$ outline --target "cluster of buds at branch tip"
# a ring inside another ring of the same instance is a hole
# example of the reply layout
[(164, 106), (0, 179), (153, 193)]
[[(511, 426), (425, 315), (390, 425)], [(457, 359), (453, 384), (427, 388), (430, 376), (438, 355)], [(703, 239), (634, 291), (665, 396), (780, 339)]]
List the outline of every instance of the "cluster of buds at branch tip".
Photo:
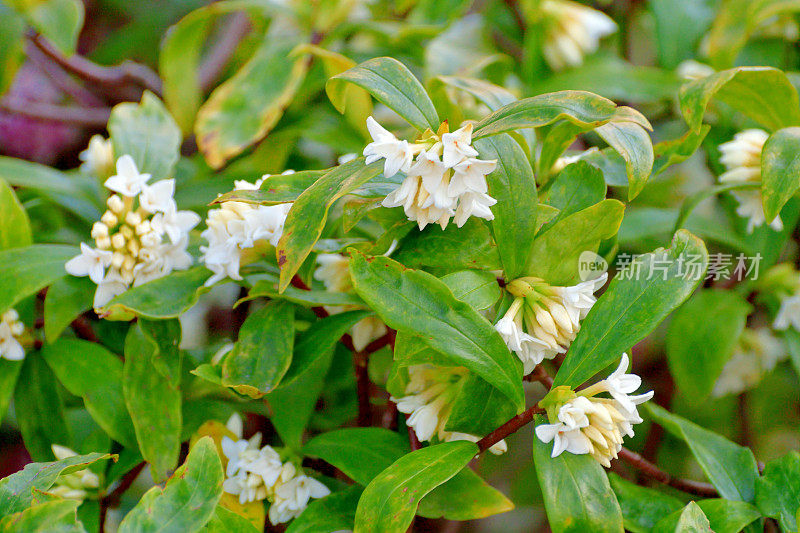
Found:
[(25, 326), (19, 319), (17, 311), (13, 309), (9, 309), (0, 316), (0, 359), (4, 359), (12, 361), (19, 361), (25, 358), (25, 344), (28, 344), (30, 340), (26, 335)]
[(116, 163), (117, 173), (106, 180), (104, 185), (114, 193), (107, 200), (107, 209), (99, 221), (94, 223), (91, 232), (96, 248), (81, 242), (81, 254), (64, 264), (66, 271), (73, 276), (87, 276), (98, 285), (93, 302), (95, 309), (101, 308), (116, 296), (126, 291), (131, 285), (136, 286), (164, 276), (175, 270), (187, 269), (194, 262), (187, 250), (190, 230), (200, 222), (199, 216), (192, 211), (179, 211), (173, 198), (175, 187), (174, 179), (165, 179), (149, 185), (150, 174), (140, 173), (132, 157), (124, 154)]
[[(589, 454), (605, 467), (609, 467), (611, 460), (616, 458), (621, 449), (624, 436), (634, 437), (633, 425), (643, 422), (636, 407), (652, 398), (653, 391), (638, 395), (632, 395), (641, 385), (641, 377), (626, 373), (629, 363), (628, 354), (623, 354), (618, 368), (607, 378), (582, 390), (574, 391), (568, 386), (554, 387), (538, 405), (547, 412), (550, 423), (537, 426), (535, 431), (538, 438), (545, 443), (553, 442), (552, 457), (556, 457), (565, 451), (575, 454)], [(602, 393), (609, 393), (611, 398), (596, 396)]]
[(307, 506), (311, 498), (321, 498), (330, 494), (330, 490), (320, 482), (306, 475), (290, 460), (285, 460), (279, 451), (268, 445), (261, 446), (261, 434), (257, 433), (249, 439), (242, 439), (243, 425), (241, 418), (238, 414), (233, 414), (226, 425), (233, 437), (223, 436), (221, 442), (224, 462), (226, 462), (226, 478), (223, 484), (223, 491), (239, 497), (239, 501), (242, 505), (252, 502), (268, 499), (271, 503), (269, 510), (270, 522), (274, 525), (287, 522), (300, 515)]
[(438, 131), (426, 130), (418, 141), (412, 144), (405, 140), (399, 140), (370, 116), (367, 120), (367, 127), (374, 141), (366, 146), (363, 152), (367, 165), (384, 158), (384, 176), (389, 179), (400, 171), (406, 176), (399, 188), (388, 195), (382, 202), (383, 207), (402, 207), (409, 220), (416, 221), (421, 230), (429, 224), (438, 223), (444, 230), (453, 217), (458, 227), (463, 226), (471, 215), (491, 221), (494, 217), (490, 208), (497, 201), (488, 194), (486, 178), (496, 168), (496, 160), (482, 160), (477, 158), (478, 152), (471, 144), (473, 125), (469, 123), (454, 132), (450, 133), (447, 122), (442, 123)]
[(524, 277), (513, 281), (506, 286), (506, 290), (514, 297), (512, 304), (495, 326), (511, 351), (515, 353), (523, 363), (525, 375), (529, 373), (545, 359), (551, 359), (560, 353), (564, 353), (575, 338), (580, 328), (580, 321), (586, 316), (596, 300), (594, 292), (604, 285), (608, 275), (604, 272), (600, 277), (568, 287), (551, 286), (540, 278), (532, 277)]

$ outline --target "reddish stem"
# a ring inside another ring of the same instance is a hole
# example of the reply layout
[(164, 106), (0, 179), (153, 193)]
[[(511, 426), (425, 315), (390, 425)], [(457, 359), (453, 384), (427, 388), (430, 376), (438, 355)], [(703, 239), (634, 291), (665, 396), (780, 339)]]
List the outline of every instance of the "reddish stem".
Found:
[(673, 477), (642, 457), (642, 456), (623, 447), (618, 454), (620, 459), (624, 460), (634, 468), (648, 477), (682, 491), (706, 497), (718, 497), (719, 493), (713, 486), (707, 483)]

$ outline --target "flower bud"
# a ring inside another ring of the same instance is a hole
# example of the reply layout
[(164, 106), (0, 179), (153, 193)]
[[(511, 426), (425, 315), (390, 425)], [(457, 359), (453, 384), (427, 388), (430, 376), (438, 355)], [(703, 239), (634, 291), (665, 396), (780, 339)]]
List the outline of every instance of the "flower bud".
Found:
[(91, 232), (91, 237), (95, 239), (99, 237), (107, 237), (109, 234), (109, 228), (103, 223), (98, 221), (93, 224)]
[(134, 236), (134, 229), (127, 225), (123, 225), (119, 230), (122, 235), (127, 239), (132, 239)]
[(101, 222), (109, 228), (111, 228), (117, 225), (118, 221), (117, 217), (110, 211), (106, 211), (101, 218)]
[(125, 218), (125, 222), (130, 226), (135, 227), (139, 225), (142, 221), (142, 217), (138, 213), (130, 211), (132, 212), (128, 212)]
[(111, 266), (118, 269), (121, 268), (122, 265), (124, 261), (125, 257), (121, 252), (117, 251), (113, 253), (111, 261)]
[(116, 194), (109, 197), (107, 201), (107, 205), (112, 212), (116, 214), (120, 214), (124, 208), (124, 201)]
[(119, 250), (124, 249), (126, 244), (126, 240), (125, 236), (120, 233), (115, 233), (111, 238), (111, 242), (114, 249)]

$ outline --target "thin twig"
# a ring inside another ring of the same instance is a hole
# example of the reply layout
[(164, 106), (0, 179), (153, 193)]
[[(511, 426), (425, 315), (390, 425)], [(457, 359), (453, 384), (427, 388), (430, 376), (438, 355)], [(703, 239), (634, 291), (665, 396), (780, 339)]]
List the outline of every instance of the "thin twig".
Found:
[(535, 414), (543, 414), (545, 411), (537, 406), (534, 406), (529, 408), (522, 413), (512, 418), (502, 425), (481, 439), (477, 442), (480, 452), (484, 452), (505, 438), (514, 433), (532, 421)]
[(411, 450), (414, 451), (421, 449), (421, 443), (418, 438), (415, 431), (412, 426), (408, 425), (407, 428), (409, 438), (409, 442)]
[(198, 76), (199, 84), (203, 92), (209, 91), (220, 78), (242, 40), (252, 29), (248, 16), (244, 13), (234, 13), (219, 33), (219, 37), (206, 55), (199, 69)]
[(360, 427), (367, 427), (371, 426), (372, 418), (372, 413), (370, 393), (370, 382), (368, 368), (368, 353), (361, 351), (357, 351), (353, 353), (353, 362), (357, 388), (358, 412), (357, 425)]
[(642, 457), (642, 456), (623, 447), (618, 454), (620, 459), (624, 460), (634, 468), (650, 478), (685, 492), (708, 497), (718, 497), (719, 493), (712, 485), (707, 483), (673, 477)]
[(9, 113), (17, 114), (43, 121), (58, 122), (94, 128), (104, 127), (107, 123), (111, 112), (111, 108), (100, 108), (73, 106), (64, 106), (38, 102), (34, 102), (15, 97), (7, 96), (0, 101), (0, 109)]
[(66, 70), (85, 80), (101, 86), (119, 89), (146, 89), (158, 95), (162, 93), (162, 83), (157, 74), (145, 65), (130, 61), (125, 61), (113, 67), (99, 65), (77, 54), (66, 57), (41, 36), (34, 33), (29, 33), (28, 37), (37, 48)]
[(54, 62), (37, 47), (30, 43), (26, 47), (26, 55), (55, 85), (81, 105), (89, 107), (100, 107), (104, 106), (103, 100), (98, 97), (79, 83), (73, 78), (59, 65)]
[(71, 327), (78, 338), (88, 341), (97, 343), (99, 340), (95, 334), (89, 321), (84, 316), (80, 316), (71, 322)]

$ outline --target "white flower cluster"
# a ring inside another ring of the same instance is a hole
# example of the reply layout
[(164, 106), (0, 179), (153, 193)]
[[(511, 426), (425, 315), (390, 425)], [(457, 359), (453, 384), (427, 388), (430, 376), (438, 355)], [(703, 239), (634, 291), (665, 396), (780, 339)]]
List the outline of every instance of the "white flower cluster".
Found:
[[(550, 394), (571, 396), (565, 401), (557, 401), (552, 405), (547, 406), (548, 418), (556, 423), (538, 425), (535, 431), (538, 438), (545, 443), (554, 442), (551, 457), (556, 457), (565, 451), (574, 454), (591, 454), (602, 466), (609, 467), (611, 459), (615, 459), (622, 446), (623, 435), (634, 437), (633, 425), (643, 422), (636, 407), (652, 398), (653, 391), (638, 395), (630, 395), (641, 386), (641, 378), (633, 374), (626, 374), (629, 363), (628, 354), (623, 354), (619, 367), (606, 379), (574, 394), (568, 387), (556, 387)], [(613, 398), (600, 398), (595, 395), (608, 392)], [(547, 398), (539, 404), (546, 404)]]
[[(78, 471), (66, 474), (61, 474), (57, 479), (55, 484), (48, 492), (66, 499), (82, 500), (86, 499), (90, 491), (95, 491), (99, 488), (100, 480), (97, 474), (88, 469)], [(78, 454), (70, 448), (54, 444), (51, 447), (54, 454), (58, 460), (63, 460)]]
[(472, 123), (451, 133), (433, 134), (414, 144), (399, 140), (369, 116), (367, 126), (373, 141), (366, 146), (363, 152), (367, 165), (384, 158), (384, 176), (388, 178), (402, 171), (406, 176), (399, 188), (388, 195), (381, 204), (386, 207), (402, 207), (409, 220), (416, 221), (422, 230), (428, 224), (438, 223), (444, 230), (452, 217), (460, 228), (471, 215), (489, 220), (494, 218), (490, 208), (497, 201), (487, 194), (488, 188), (485, 177), (496, 168), (496, 160), (489, 161), (477, 159), (478, 153), (471, 145)]
[[(429, 441), (435, 436), (441, 441), (467, 440), (475, 442), (481, 439), (477, 436), (465, 433), (446, 431), (445, 427), (451, 412), (453, 402), (462, 384), (462, 379), (468, 374), (468, 370), (462, 367), (438, 367), (431, 365), (424, 364), (408, 366), (408, 371), (410, 379), (404, 391), (405, 396), (390, 399), (397, 404), (397, 410), (408, 415), (407, 424), (412, 427), (420, 441)], [(489, 449), (493, 454), (503, 454), (507, 449), (506, 441), (500, 441)]]
[[(761, 179), (761, 156), (763, 147), (769, 135), (766, 131), (758, 129), (748, 129), (735, 134), (733, 140), (723, 143), (719, 147), (721, 154), (720, 162), (727, 169), (718, 179), (723, 183), (759, 183)], [(760, 192), (756, 190), (740, 190), (731, 192), (739, 204), (735, 212), (740, 216), (748, 220), (747, 232), (752, 233), (755, 228), (762, 225), (766, 222)], [(778, 216), (768, 225), (776, 231), (781, 231), (783, 227), (782, 219)]]
[(545, 58), (552, 69), (559, 70), (568, 67), (575, 67), (581, 65), (585, 56), (597, 51), (601, 39), (617, 31), (617, 25), (611, 18), (601, 12), (577, 3), (563, 0), (546, 0), (541, 3), (541, 10), (549, 18), (542, 50)]
[[(206, 267), (215, 274), (205, 283), (209, 286), (227, 277), (234, 280), (241, 280), (240, 267), (250, 262), (263, 252), (267, 245), (276, 246), (282, 234), (286, 217), (292, 204), (287, 203), (270, 206), (257, 205), (236, 201), (227, 201), (218, 209), (210, 210), (206, 219), (207, 229), (201, 234), (208, 242), (208, 246), (200, 247)], [(241, 180), (235, 182), (235, 190), (257, 190), (269, 175), (265, 175), (254, 183)], [(283, 174), (294, 173), (290, 170)]]
[(13, 308), (0, 315), (0, 359), (4, 359), (12, 361), (19, 361), (25, 358), (25, 351), (20, 341), (20, 337), (24, 334), (25, 330), (24, 324), (20, 321), (18, 313)]
[(551, 359), (560, 353), (564, 353), (575, 338), (580, 328), (580, 322), (587, 314), (596, 301), (594, 293), (605, 284), (608, 275), (604, 272), (600, 277), (568, 287), (551, 286), (539, 278), (531, 277), (521, 278), (510, 283), (506, 289), (516, 298), (502, 318), (495, 324), (495, 328), (504, 340), (509, 349), (515, 353), (523, 363), (525, 375), (529, 373), (545, 359)]
[(227, 428), (236, 436), (236, 441), (225, 435), (220, 443), (227, 462), (226, 477), (222, 487), (225, 492), (238, 496), (241, 504), (268, 499), (271, 503), (269, 510), (270, 522), (274, 525), (287, 522), (300, 515), (307, 506), (311, 498), (321, 498), (330, 494), (330, 490), (323, 484), (299, 471), (291, 461), (282, 462), (279, 453), (268, 445), (261, 447), (261, 434), (257, 433), (248, 440), (242, 439), (242, 419), (236, 414), (229, 419)]
[(95, 135), (91, 137), (88, 147), (79, 154), (79, 158), (82, 162), (81, 167), (81, 171), (85, 173), (97, 176), (101, 178), (106, 178), (113, 174), (115, 162), (113, 144), (111, 140), (103, 138), (101, 135)]
[(768, 328), (744, 329), (731, 358), (726, 363), (712, 390), (712, 396), (719, 397), (731, 394), (738, 394), (757, 385), (765, 374), (773, 370), (778, 363), (788, 357), (785, 347)]
[(192, 263), (192, 257), (187, 251), (190, 230), (200, 222), (199, 216), (192, 211), (179, 211), (173, 198), (175, 187), (174, 179), (167, 179), (148, 185), (150, 174), (140, 174), (133, 159), (130, 155), (123, 155), (116, 163), (116, 173), (105, 181), (105, 186), (115, 193), (107, 201), (108, 209), (92, 227), (91, 236), (95, 241), (96, 249), (81, 242), (81, 254), (66, 263), (65, 268), (68, 273), (75, 276), (87, 276), (98, 285), (94, 299), (94, 308), (100, 308), (116, 296), (126, 291), (131, 285), (136, 286), (164, 276), (175, 270), (187, 269)]
[[(319, 254), (316, 261), (321, 265), (314, 271), (314, 278), (323, 282), (328, 291), (344, 293), (354, 292), (349, 270), (349, 262), (346, 256), (338, 254)], [(375, 314), (358, 321), (350, 330), (354, 347), (357, 351), (361, 351), (371, 342), (383, 336), (387, 331), (385, 324)], [(358, 308), (357, 306), (324, 306), (331, 315)]]

